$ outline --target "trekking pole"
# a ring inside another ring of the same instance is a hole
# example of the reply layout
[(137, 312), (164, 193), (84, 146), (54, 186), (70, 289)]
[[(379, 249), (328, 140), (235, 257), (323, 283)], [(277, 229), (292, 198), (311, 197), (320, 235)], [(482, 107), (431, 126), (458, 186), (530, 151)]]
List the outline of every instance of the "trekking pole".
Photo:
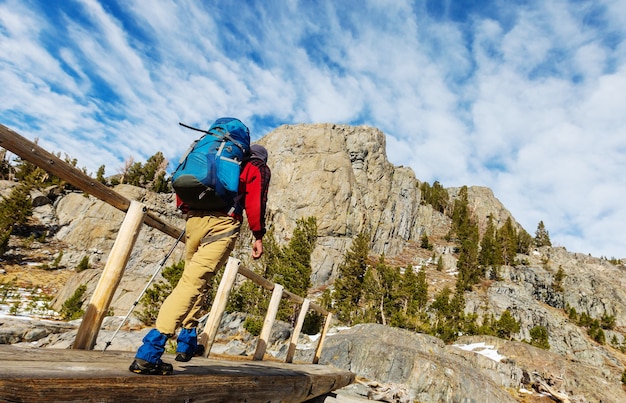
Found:
[(170, 250), (166, 255), (161, 262), (159, 266), (143, 289), (138, 297), (134, 302), (130, 309), (118, 327), (109, 341), (108, 341), (103, 349), (103, 353), (111, 345), (114, 339), (120, 330), (131, 314), (134, 309), (138, 304), (140, 300), (151, 284), (155, 279), (167, 260), (173, 252), (175, 248), (185, 234), (185, 230), (183, 230)]

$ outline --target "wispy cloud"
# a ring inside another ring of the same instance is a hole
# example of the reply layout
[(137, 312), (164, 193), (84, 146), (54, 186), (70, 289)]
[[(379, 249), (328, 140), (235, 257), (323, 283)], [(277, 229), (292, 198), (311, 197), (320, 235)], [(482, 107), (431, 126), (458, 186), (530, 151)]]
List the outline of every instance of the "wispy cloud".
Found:
[(445, 186), (477, 185), (488, 186), (532, 235), (540, 219), (545, 222), (554, 243), (575, 251), (607, 256), (626, 256), (626, 236), (618, 225), (626, 220), (626, 208), (619, 203), (626, 195), (626, 32), (626, 3), (618, 0), (581, 1), (477, 2), (347, 1), (237, 2), (68, 0), (63, 2), (0, 0), (0, 121), (53, 151), (67, 152), (94, 173), (102, 163), (113, 174), (129, 156), (142, 160), (161, 150), (174, 162), (195, 136), (177, 126), (178, 120), (205, 126), (218, 116), (235, 115), (248, 123), (256, 139), (284, 123), (326, 122), (371, 125), (387, 133), (387, 153), (393, 164), (411, 166), (420, 180), (439, 181)]

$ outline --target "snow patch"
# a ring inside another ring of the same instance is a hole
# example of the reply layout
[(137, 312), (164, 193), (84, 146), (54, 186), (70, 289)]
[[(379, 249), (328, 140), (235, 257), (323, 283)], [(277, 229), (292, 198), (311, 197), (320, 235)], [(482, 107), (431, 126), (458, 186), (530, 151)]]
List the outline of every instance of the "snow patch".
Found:
[(466, 351), (470, 351), (484, 356), (497, 362), (501, 362), (502, 359), (507, 358), (504, 356), (499, 354), (495, 348), (495, 347), (490, 345), (486, 345), (483, 341), (479, 343), (476, 343), (465, 345), (454, 344), (453, 347), (456, 347)]

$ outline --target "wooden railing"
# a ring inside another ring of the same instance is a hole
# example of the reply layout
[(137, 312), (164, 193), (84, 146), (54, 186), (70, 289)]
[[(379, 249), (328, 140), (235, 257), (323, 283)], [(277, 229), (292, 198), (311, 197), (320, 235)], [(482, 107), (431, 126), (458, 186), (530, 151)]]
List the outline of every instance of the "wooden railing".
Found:
[(253, 360), (262, 360), (265, 354), (280, 302), (283, 298), (300, 305), (300, 310), (290, 342), (285, 361), (291, 363), (293, 359), (304, 320), (307, 312), (311, 309), (325, 316), (324, 324), (313, 359), (314, 364), (318, 363), (326, 336), (332, 319), (332, 314), (320, 306), (307, 299), (285, 290), (282, 285), (273, 283), (253, 271), (241, 266), (241, 262), (231, 256), (228, 261), (214, 300), (211, 309), (210, 313), (203, 331), (199, 337), (199, 342), (205, 346), (204, 356), (208, 356), (217, 333), (221, 319), (226, 307), (228, 298), (234, 284), (237, 273), (241, 274), (258, 285), (273, 292), (256, 347)]
[[(95, 345), (99, 330), (122, 276), (140, 230), (144, 223), (174, 238), (178, 238), (183, 231), (164, 221), (139, 202), (129, 200), (103, 184), (96, 181), (78, 169), (72, 166), (0, 123), (0, 146), (84, 191), (126, 213), (124, 220), (82, 321), (72, 348), (92, 350)], [(314, 364), (318, 363), (326, 336), (332, 319), (332, 314), (313, 302), (290, 292), (280, 285), (275, 284), (254, 272), (241, 266), (240, 260), (229, 258), (205, 327), (199, 338), (199, 342), (205, 346), (205, 357), (209, 354), (237, 274), (240, 274), (273, 293), (257, 344), (253, 360), (263, 360), (280, 301), (284, 298), (301, 305), (300, 312), (293, 332), (285, 362), (292, 362), (306, 313), (311, 309), (325, 316), (325, 321), (313, 359)]]

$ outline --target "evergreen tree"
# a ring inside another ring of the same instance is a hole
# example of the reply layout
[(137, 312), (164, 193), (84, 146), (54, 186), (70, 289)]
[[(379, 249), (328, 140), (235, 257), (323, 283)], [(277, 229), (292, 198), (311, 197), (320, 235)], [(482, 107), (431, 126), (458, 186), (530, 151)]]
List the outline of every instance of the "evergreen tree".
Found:
[(504, 265), (512, 265), (514, 264), (517, 251), (517, 233), (515, 229), (512, 221), (510, 217), (508, 217), (503, 226), (497, 231), (497, 241), (501, 248), (501, 254), (503, 261)]
[(338, 266), (338, 276), (334, 284), (334, 290), (332, 297), (337, 315), (338, 319), (351, 325), (360, 301), (362, 288), (368, 264), (368, 258), (370, 243), (370, 233), (360, 232), (354, 240), (349, 251), (344, 255), (344, 261)]
[(538, 224), (537, 230), (536, 231), (534, 240), (535, 246), (539, 247), (548, 246), (552, 246), (551, 243), (548, 231), (547, 231), (543, 222), (544, 221), (540, 221)]
[(449, 196), (447, 192), (439, 182), (435, 181), (432, 187), (426, 182), (423, 182), (420, 187), (421, 195), (421, 200), (423, 204), (428, 204), (435, 210), (443, 214), (445, 214), (447, 208), (449, 203)]
[[(154, 283), (146, 291), (139, 301), (143, 309), (136, 313), (140, 321), (149, 326), (153, 325), (156, 320), (159, 310), (164, 301), (171, 293), (181, 277), (184, 269), (184, 260), (167, 267), (162, 270), (161, 274), (165, 281), (159, 281)], [(205, 309), (208, 309), (208, 304), (205, 302)]]
[(471, 317), (470, 324), (465, 324), (465, 313), (464, 315), (465, 303), (464, 293), (462, 289), (457, 287), (454, 296), (447, 286), (436, 296), (429, 309), (434, 313), (435, 318), (435, 322), (432, 329), (432, 334), (447, 343), (451, 342), (457, 339), (459, 335), (466, 328), (476, 327), (474, 317)]
[(152, 156), (148, 158), (143, 168), (143, 174), (145, 182), (148, 183), (152, 182), (160, 171), (163, 171), (163, 164), (165, 162), (167, 167), (167, 162), (162, 152), (158, 151), (157, 153)]
[(452, 227), (451, 231), (455, 234), (460, 245), (460, 252), (457, 267), (459, 274), (457, 280), (457, 288), (460, 284), (463, 289), (471, 289), (472, 285), (478, 282), (480, 275), (478, 257), (478, 242), (479, 238), (477, 225), (472, 218), (469, 208), (468, 193), (467, 187), (463, 186), (459, 192), (459, 197), (455, 200), (452, 215)]
[(0, 228), (7, 228), (26, 224), (30, 216), (32, 216), (32, 202), (30, 196), (30, 187), (26, 184), (21, 183), (14, 188), (13, 188), (9, 196), (0, 200)]
[(444, 268), (443, 259), (441, 255), (440, 255), (437, 261), (437, 265), (436, 270), (442, 272)]
[(496, 333), (498, 337), (505, 339), (511, 339), (512, 335), (520, 331), (520, 325), (513, 317), (507, 308), (502, 314), (500, 319), (496, 323)]
[(548, 339), (548, 334), (547, 329), (543, 326), (535, 326), (530, 330), (530, 334), (531, 338), (530, 344), (536, 347), (548, 350), (550, 349), (550, 345)]
[(554, 280), (552, 285), (555, 291), (559, 292), (563, 292), (563, 289), (562, 282), (565, 277), (565, 274), (563, 269), (560, 265), (559, 268), (556, 274), (555, 275)]
[(99, 183), (106, 184), (106, 180), (104, 176), (105, 172), (105, 165), (101, 165), (98, 169), (96, 175), (96, 179)]
[(468, 191), (467, 186), (464, 186), (460, 189), (458, 197), (454, 202), (452, 214), (452, 231), (459, 239), (463, 239), (469, 231), (471, 216), (469, 208)]
[(428, 283), (426, 278), (426, 274), (424, 270), (420, 269), (416, 276), (416, 285), (414, 294), (413, 299), (414, 303), (419, 311), (425, 310), (428, 300)]
[(128, 184), (139, 187), (145, 183), (145, 178), (142, 164), (139, 162), (132, 162), (131, 158), (131, 163), (125, 173), (123, 177), (123, 183)]
[(526, 255), (530, 253), (531, 246), (533, 245), (534, 241), (532, 237), (528, 232), (523, 229), (519, 229), (517, 237), (517, 252), (521, 254), (526, 254)]
[(166, 178), (166, 170), (169, 163), (165, 158), (162, 152), (158, 152), (149, 158), (144, 167), (146, 184), (153, 191), (159, 193), (169, 192), (168, 182)]
[(365, 323), (377, 323), (387, 325), (387, 318), (385, 310), (385, 303), (388, 298), (385, 280), (385, 272), (387, 268), (384, 262), (384, 256), (380, 256), (378, 263), (374, 266), (368, 267), (364, 276), (358, 303), (358, 310), (356, 316), (352, 319), (352, 323), (364, 322)]
[(457, 282), (457, 287), (464, 290), (471, 290), (473, 285), (477, 284), (484, 275), (484, 270), (480, 267), (478, 259), (478, 239), (479, 237), (477, 224), (469, 223), (467, 228), (465, 229), (466, 233), (461, 241), (461, 246), (459, 258), (457, 262), (458, 273)]
[(421, 268), (416, 274), (410, 265), (408, 265), (405, 270), (401, 285), (402, 289), (402, 294), (405, 299), (403, 305), (403, 314), (410, 318), (415, 317), (420, 312), (425, 309), (428, 301), (428, 284), (426, 280), (426, 276), (425, 271)]
[(484, 267), (497, 267), (503, 264), (503, 259), (500, 246), (496, 234), (496, 228), (493, 220), (493, 216), (489, 215), (485, 232), (481, 241), (481, 245), (479, 257), (479, 263)]
[[(269, 261), (266, 270), (267, 276), (275, 283), (281, 284), (285, 289), (299, 296), (306, 297), (310, 284), (310, 279), (312, 271), (310, 258), (316, 242), (317, 236), (317, 222), (315, 217), (310, 217), (306, 219), (299, 219), (297, 222), (291, 238), (287, 246), (283, 248), (279, 254), (279, 259), (273, 259)], [(297, 307), (286, 300), (282, 300), (278, 318), (284, 320), (295, 321), (297, 313)]]

